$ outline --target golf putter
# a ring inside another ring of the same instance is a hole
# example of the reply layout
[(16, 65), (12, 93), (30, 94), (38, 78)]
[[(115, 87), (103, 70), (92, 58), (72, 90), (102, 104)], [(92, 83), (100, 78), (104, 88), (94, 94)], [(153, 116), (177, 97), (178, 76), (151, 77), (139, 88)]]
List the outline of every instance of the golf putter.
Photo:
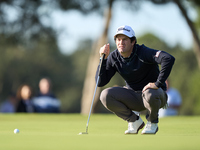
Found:
[(88, 134), (88, 127), (91, 113), (94, 101), (97, 88), (98, 83), (99, 81), (99, 77), (101, 69), (102, 63), (105, 57), (105, 54), (103, 54), (101, 58), (99, 66), (99, 70), (97, 79), (94, 93), (93, 98), (91, 105), (89, 114), (86, 126), (86, 132), (80, 132), (79, 135), (84, 134)]

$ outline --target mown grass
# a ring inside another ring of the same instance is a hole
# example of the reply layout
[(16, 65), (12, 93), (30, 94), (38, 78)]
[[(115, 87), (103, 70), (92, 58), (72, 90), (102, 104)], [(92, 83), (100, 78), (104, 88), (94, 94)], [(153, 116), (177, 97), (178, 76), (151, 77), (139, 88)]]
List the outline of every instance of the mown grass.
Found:
[[(86, 128), (87, 116), (76, 114), (0, 114), (0, 150), (67, 150), (105, 150), (109, 149), (114, 150), (127, 150), (125, 149), (145, 150), (149, 149), (156, 150), (180, 150), (195, 150), (200, 149), (200, 116), (187, 116), (169, 117), (160, 119), (159, 130), (156, 135), (141, 135), (141, 129), (137, 135), (124, 135), (124, 132), (127, 128), (127, 123), (114, 115), (110, 114), (92, 114), (90, 119), (89, 128), (89, 134), (85, 135), (77, 135), (81, 132), (84, 132)], [(13, 132), (16, 127), (20, 130), (20, 134), (14, 134)], [(146, 122), (144, 116), (141, 118)]]

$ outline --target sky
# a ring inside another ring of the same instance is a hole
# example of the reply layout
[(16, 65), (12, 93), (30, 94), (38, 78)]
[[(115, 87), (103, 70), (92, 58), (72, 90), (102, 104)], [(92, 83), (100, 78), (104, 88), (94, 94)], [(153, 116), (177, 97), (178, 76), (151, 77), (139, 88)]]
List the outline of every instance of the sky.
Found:
[[(119, 3), (114, 3), (113, 7), (111, 23), (109, 29), (109, 43), (114, 44), (113, 37), (118, 27), (122, 25), (128, 25), (132, 27), (135, 32), (137, 38), (147, 33), (151, 33), (155, 35), (165, 42), (170, 46), (174, 46), (177, 44), (179, 44), (186, 49), (191, 47), (193, 42), (191, 32), (187, 24), (180, 11), (176, 5), (172, 3), (167, 4), (162, 6), (153, 4), (150, 2), (146, 1), (143, 2), (139, 11), (133, 11), (121, 8), (124, 7)], [(58, 44), (60, 48), (62, 53), (69, 54), (73, 52), (78, 47), (81, 40), (88, 39), (97, 40), (103, 30), (104, 25), (105, 21), (103, 17), (94, 13), (86, 16), (76, 11), (72, 11), (64, 12), (59, 10), (52, 13), (53, 24), (52, 25), (57, 31), (61, 31), (58, 38)], [(190, 7), (188, 13), (190, 18), (194, 20), (197, 16), (195, 11)]]

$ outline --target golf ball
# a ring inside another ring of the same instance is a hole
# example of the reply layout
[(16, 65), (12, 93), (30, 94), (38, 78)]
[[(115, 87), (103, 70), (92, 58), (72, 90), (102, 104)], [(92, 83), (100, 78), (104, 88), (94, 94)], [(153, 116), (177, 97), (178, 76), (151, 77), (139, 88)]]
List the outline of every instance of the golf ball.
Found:
[(19, 129), (14, 129), (14, 133), (16, 134), (19, 133)]

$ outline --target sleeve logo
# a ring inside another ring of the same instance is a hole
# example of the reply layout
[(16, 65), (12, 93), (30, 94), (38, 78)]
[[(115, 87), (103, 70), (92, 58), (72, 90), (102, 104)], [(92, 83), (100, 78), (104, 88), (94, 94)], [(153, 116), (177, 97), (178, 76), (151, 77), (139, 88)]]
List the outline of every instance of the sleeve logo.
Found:
[(157, 51), (155, 57), (159, 57), (159, 55), (161, 51)]

